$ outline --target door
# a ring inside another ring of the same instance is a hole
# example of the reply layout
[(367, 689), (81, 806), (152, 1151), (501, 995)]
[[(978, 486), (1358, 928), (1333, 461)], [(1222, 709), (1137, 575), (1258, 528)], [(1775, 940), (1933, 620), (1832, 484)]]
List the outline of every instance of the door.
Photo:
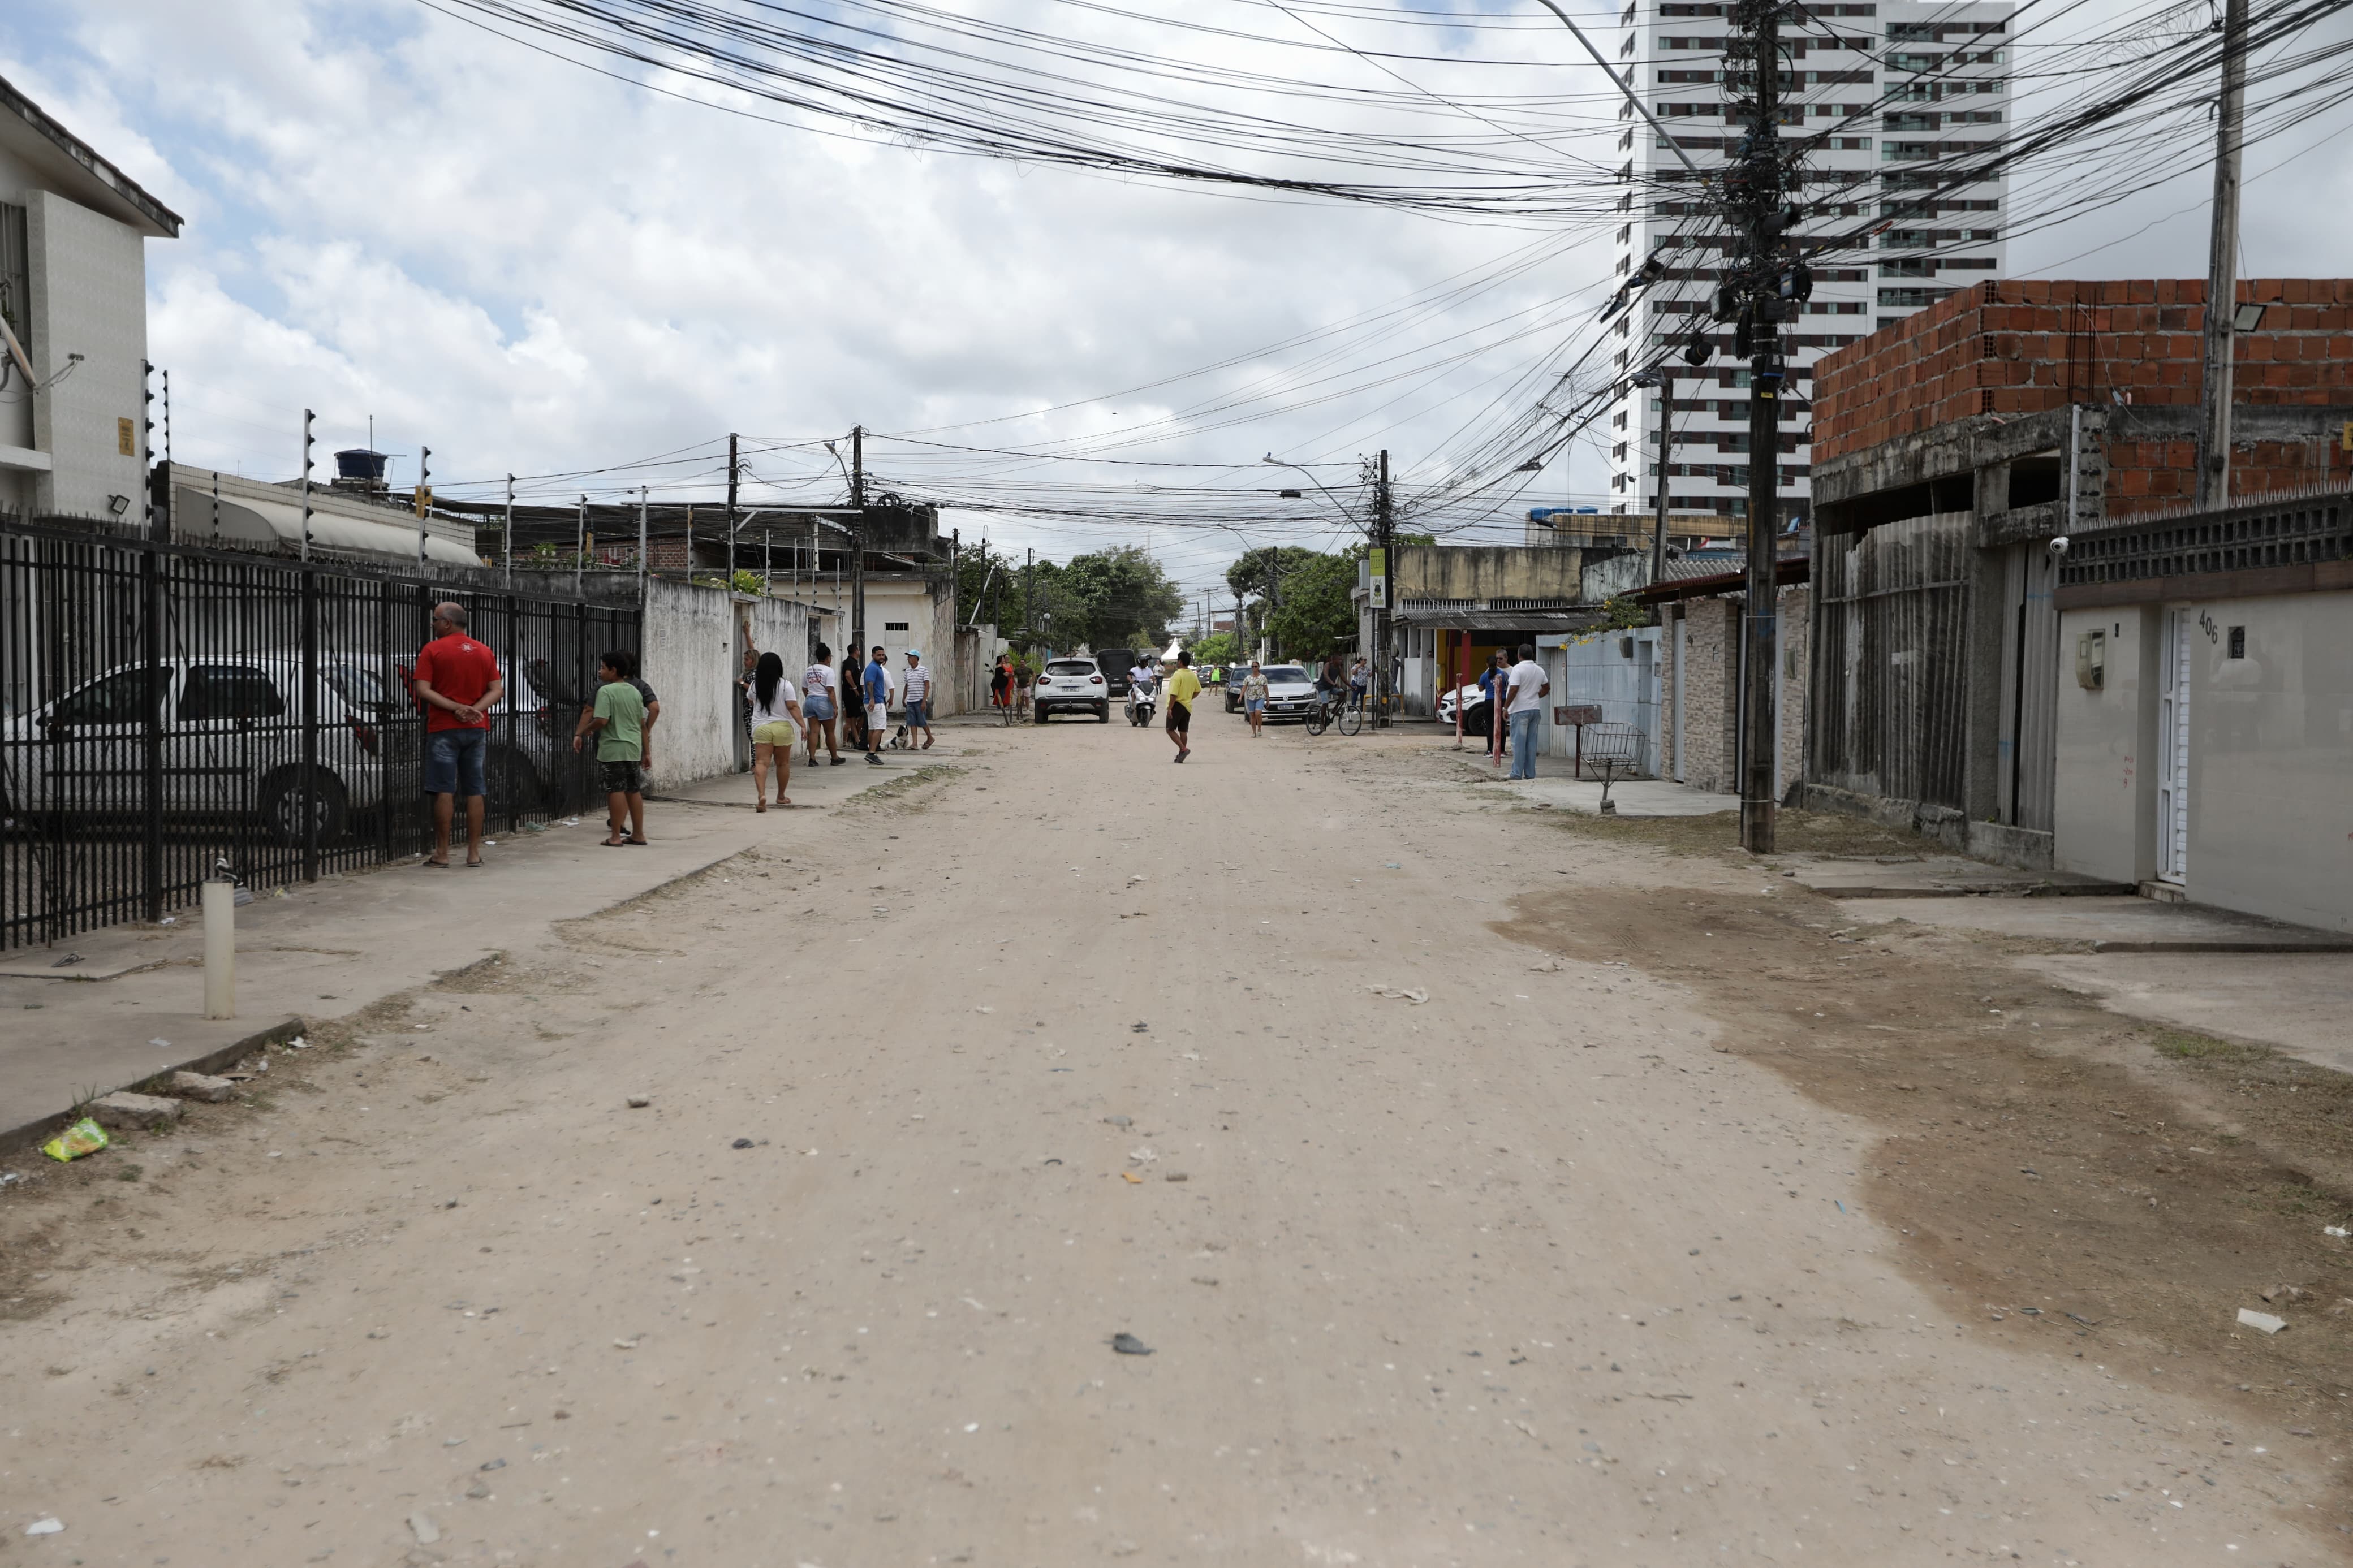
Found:
[(2161, 640), (2158, 713), (2160, 761), (2158, 785), (2158, 877), (2162, 881), (2186, 885), (2188, 839), (2189, 701), (2192, 621), (2189, 608), (2179, 607), (2165, 610)]

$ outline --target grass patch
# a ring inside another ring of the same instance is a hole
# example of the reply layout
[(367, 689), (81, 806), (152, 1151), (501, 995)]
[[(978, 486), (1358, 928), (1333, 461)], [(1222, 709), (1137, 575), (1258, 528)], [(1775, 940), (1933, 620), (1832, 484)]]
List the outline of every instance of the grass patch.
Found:
[(2152, 1042), (2158, 1054), (2177, 1060), (2246, 1064), (2266, 1059), (2274, 1054), (2269, 1047), (2241, 1045), (2190, 1032), (2167, 1030), (2158, 1034)]

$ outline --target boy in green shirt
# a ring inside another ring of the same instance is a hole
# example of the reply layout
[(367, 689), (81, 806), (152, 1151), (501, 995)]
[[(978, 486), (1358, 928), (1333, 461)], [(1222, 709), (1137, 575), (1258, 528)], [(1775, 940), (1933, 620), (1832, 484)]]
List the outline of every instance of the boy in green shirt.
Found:
[[(599, 688), (591, 709), (581, 717), (572, 745), (576, 753), (582, 751), (590, 733), (596, 735), (596, 758), (608, 800), (608, 835), (604, 847), (642, 846), (646, 844), (641, 775), (645, 704), (634, 685), (622, 675), (627, 657), (617, 651), (600, 655)], [(625, 817), (630, 828), (626, 837), (622, 829)]]

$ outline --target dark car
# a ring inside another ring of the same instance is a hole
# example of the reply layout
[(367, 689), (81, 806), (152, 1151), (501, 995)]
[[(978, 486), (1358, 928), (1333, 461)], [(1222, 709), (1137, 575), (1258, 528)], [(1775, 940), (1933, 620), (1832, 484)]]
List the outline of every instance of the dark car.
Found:
[(1137, 650), (1132, 648), (1113, 647), (1097, 650), (1093, 656), (1106, 682), (1109, 695), (1117, 698), (1125, 698), (1130, 687), (1128, 671), (1137, 664), (1139, 657)]

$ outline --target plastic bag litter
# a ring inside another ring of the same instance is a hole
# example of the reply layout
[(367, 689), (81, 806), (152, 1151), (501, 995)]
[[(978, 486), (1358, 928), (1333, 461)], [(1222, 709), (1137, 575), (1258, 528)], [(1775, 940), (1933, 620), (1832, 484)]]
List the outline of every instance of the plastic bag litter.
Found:
[(108, 1148), (110, 1141), (105, 1131), (92, 1119), (83, 1118), (41, 1146), (42, 1152), (52, 1159), (64, 1163)]

